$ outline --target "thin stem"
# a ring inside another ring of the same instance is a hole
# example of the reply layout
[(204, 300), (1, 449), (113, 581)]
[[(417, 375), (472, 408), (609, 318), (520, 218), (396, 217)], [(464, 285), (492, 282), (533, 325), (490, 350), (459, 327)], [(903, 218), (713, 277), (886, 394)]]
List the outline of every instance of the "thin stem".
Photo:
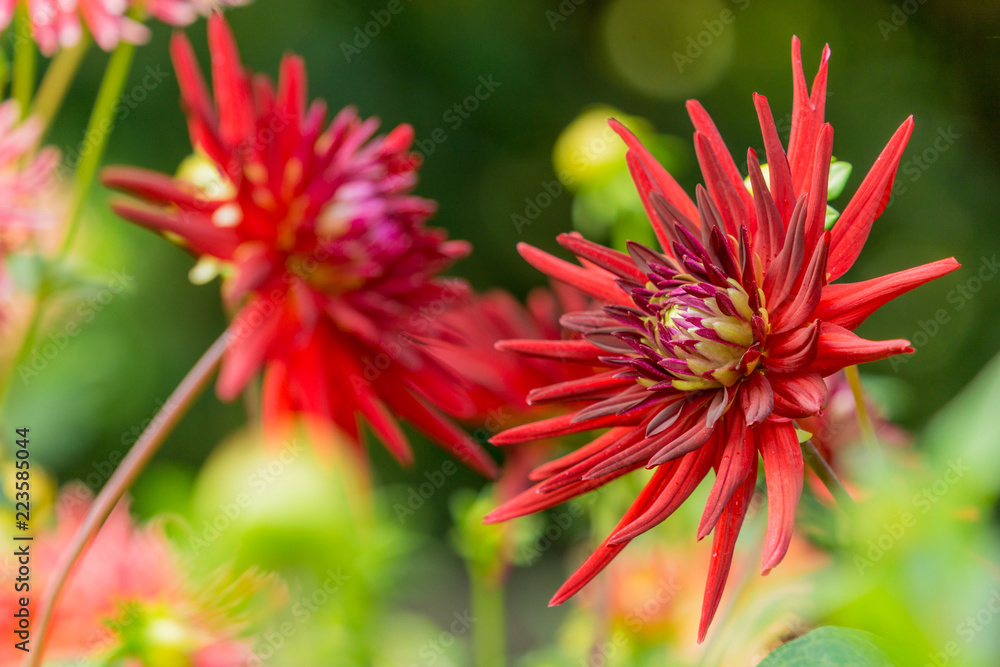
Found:
[(0, 49), (0, 100), (5, 97), (4, 93), (6, 86), (9, 81), (11, 73), (10, 70), (10, 63), (7, 58), (6, 55), (2, 49)]
[(53, 59), (47, 68), (34, 100), (31, 111), (42, 119), (44, 127), (48, 127), (57, 114), (75, 76), (90, 45), (91, 41), (88, 33), (84, 33), (77, 44), (69, 48), (61, 50)]
[(881, 453), (873, 423), (869, 411), (864, 391), (857, 366), (853, 365), (845, 368), (844, 370), (855, 401), (857, 418), (862, 436), (866, 446), (881, 459)]
[(42, 298), (38, 298), (33, 306), (31, 318), (23, 336), (21, 343), (11, 361), (10, 369), (3, 378), (3, 383), (0, 387), (0, 414), (2, 414), (18, 369), (34, 345), (42, 319), (44, 306)]
[(206, 351), (180, 383), (126, 456), (97, 496), (69, 546), (60, 556), (43, 596), (36, 631), (36, 649), (26, 658), (25, 667), (36, 667), (41, 663), (54, 610), (72, 569), (125, 493), (136, 480), (176, 424), (208, 383), (229, 342), (230, 336), (228, 330)]
[(471, 563), (469, 567), (471, 594), (471, 615), (477, 622), (472, 634), (475, 663), (476, 667), (504, 667), (506, 660), (505, 604), (502, 578), (494, 576)]
[(114, 116), (117, 110), (119, 101), (130, 72), (135, 49), (133, 45), (122, 42), (111, 55), (90, 117), (84, 140), (91, 149), (83, 154), (77, 167), (74, 182), (74, 194), (69, 212), (67, 232), (60, 249), (59, 258), (64, 258), (73, 243), (84, 204), (104, 154), (110, 134), (114, 127)]
[(22, 116), (27, 115), (34, 90), (37, 64), (37, 50), (34, 41), (31, 36), (31, 26), (27, 3), (18, 3), (15, 18), (15, 31), (14, 35), (15, 45), (13, 65), (12, 91), (12, 97), (19, 102)]
[(818, 450), (810, 438), (800, 444), (804, 460), (820, 479), (831, 494), (842, 508), (849, 514), (857, 514), (858, 508), (856, 504), (833, 469)]

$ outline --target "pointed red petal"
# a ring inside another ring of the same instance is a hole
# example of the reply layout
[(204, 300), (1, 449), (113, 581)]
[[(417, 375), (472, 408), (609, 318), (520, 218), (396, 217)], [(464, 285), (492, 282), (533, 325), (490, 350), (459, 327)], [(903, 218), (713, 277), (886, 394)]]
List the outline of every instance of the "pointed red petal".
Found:
[(549, 509), (562, 503), (590, 492), (640, 467), (635, 465), (631, 468), (624, 468), (606, 477), (599, 479), (578, 480), (546, 493), (539, 492), (540, 483), (522, 492), (505, 502), (487, 515), (483, 521), (488, 524), (506, 521)]
[[(746, 189), (741, 178), (737, 187), (731, 183), (709, 139), (696, 131), (694, 139), (696, 154), (705, 182), (706, 187), (721, 216), (725, 232), (730, 236), (738, 237), (740, 227), (745, 224), (752, 227), (751, 232), (755, 232), (755, 225), (750, 225), (747, 207), (737, 193), (736, 187), (746, 194)], [(754, 210), (752, 202), (750, 202), (750, 210)]]
[(860, 254), (874, 221), (884, 209), (890, 195), (894, 178), (901, 156), (913, 129), (912, 115), (895, 132), (832, 229), (830, 255), (828, 266), (829, 281), (835, 280), (847, 272)]
[(389, 407), (402, 419), (410, 423), (430, 438), (432, 442), (450, 454), (471, 469), (490, 479), (495, 479), (499, 472), (496, 463), (483, 448), (464, 431), (416, 396), (410, 394), (401, 380), (387, 373), (379, 378), (378, 386), (379, 394), (384, 396)]
[(772, 324), (772, 330), (776, 333), (781, 333), (802, 325), (819, 304), (821, 298), (828, 253), (828, 238), (824, 237), (816, 246), (799, 286), (792, 294), (790, 299), (783, 302), (776, 309)]
[(764, 422), (773, 410), (774, 406), (773, 390), (767, 377), (762, 372), (755, 372), (750, 377), (740, 388), (741, 409), (744, 413), (747, 425), (752, 426)]
[(765, 183), (757, 156), (753, 149), (748, 149), (748, 169), (754, 194), (754, 201), (758, 223), (758, 229), (755, 246), (755, 250), (762, 260), (762, 268), (766, 271), (771, 262), (781, 249), (785, 231), (784, 223), (781, 215)]
[(749, 212), (753, 210), (752, 198), (743, 183), (743, 178), (733, 158), (716, 126), (707, 112), (697, 100), (687, 100), (686, 105), (687, 111), (697, 132), (707, 139), (726, 179), (732, 188), (733, 192), (739, 196), (745, 210)]
[(534, 481), (540, 481), (559, 474), (599, 452), (631, 431), (634, 427), (620, 427), (611, 429), (587, 444), (561, 457), (537, 467), (530, 473), (529, 478)]
[(757, 434), (757, 441), (763, 460), (768, 499), (768, 522), (762, 560), (762, 573), (766, 574), (782, 560), (788, 548), (794, 527), (796, 511), (803, 487), (804, 470), (802, 453), (794, 426), (790, 423), (767, 422), (762, 424)]
[(591, 364), (599, 364), (599, 358), (608, 354), (585, 339), (571, 340), (526, 340), (516, 339), (498, 341), (494, 346), (497, 350), (530, 356), (569, 362), (581, 362)]
[(116, 215), (156, 232), (168, 232), (177, 236), (184, 240), (193, 254), (198, 255), (207, 254), (224, 260), (231, 258), (240, 241), (238, 235), (230, 228), (222, 228), (215, 226), (207, 215), (195, 214), (183, 210), (170, 212), (117, 197), (110, 199), (110, 207)]
[[(626, 544), (609, 545), (607, 539), (594, 552), (558, 590), (549, 602), (549, 607), (561, 604), (574, 595), (588, 583), (623, 550)], [(630, 522), (641, 513), (660, 495), (661, 491), (672, 478), (674, 470), (665, 466), (657, 469), (649, 481), (618, 524), (619, 528)]]
[(698, 211), (692, 200), (676, 181), (642, 144), (634, 134), (615, 119), (610, 119), (609, 124), (626, 143), (630, 151), (635, 154), (649, 175), (657, 190), (686, 216), (693, 221), (699, 220)]
[(779, 373), (794, 373), (803, 369), (813, 362), (816, 356), (818, 348), (819, 326), (815, 321), (806, 326), (801, 326), (782, 334), (773, 335), (768, 338), (767, 350), (761, 359), (764, 367), (771, 371)]
[[(771, 111), (766, 97), (754, 93), (754, 103), (756, 108), (764, 142), (769, 174), (770, 192), (782, 220), (782, 230), (790, 219), (796, 200), (787, 158), (778, 135)], [(755, 185), (754, 194), (758, 192)]]
[(540, 271), (553, 278), (559, 280), (600, 301), (613, 304), (632, 305), (631, 300), (614, 281), (612, 274), (575, 265), (525, 243), (519, 243), (517, 247), (519, 252), (526, 261)]
[(907, 340), (895, 339), (880, 341), (873, 341), (861, 338), (849, 330), (834, 324), (823, 322), (821, 326), (817, 356), (810, 368), (825, 377), (847, 366), (881, 360), (899, 354), (910, 353), (914, 351)]
[(606, 247), (588, 240), (576, 232), (560, 234), (556, 240), (565, 248), (579, 257), (587, 260), (603, 269), (623, 278), (634, 280), (640, 284), (646, 284), (646, 276), (635, 265), (632, 259), (626, 254)]
[(632, 378), (617, 378), (617, 369), (605, 372), (574, 380), (567, 381), (534, 389), (530, 391), (527, 397), (528, 403), (532, 405), (588, 399), (602, 396), (606, 392), (626, 387), (635, 383)]
[[(811, 252), (824, 232), (827, 209), (828, 180), (832, 154), (833, 134), (832, 126), (826, 122), (820, 129), (815, 144), (815, 154), (813, 160), (812, 176), (809, 188), (807, 209), (805, 225), (806, 233), (806, 252)], [(821, 277), (825, 279), (825, 274)]]
[(815, 415), (825, 408), (829, 394), (827, 386), (819, 373), (810, 370), (791, 374), (771, 373), (770, 378), (775, 397), (775, 414), (792, 419)]
[(961, 266), (954, 258), (949, 258), (858, 283), (846, 283), (830, 285), (824, 288), (822, 298), (811, 318), (818, 319), (853, 330), (858, 326), (871, 314), (883, 305), (905, 292), (957, 269)]
[(237, 45), (226, 21), (221, 13), (213, 13), (208, 19), (208, 34), (212, 65), (212, 74), (215, 97), (219, 110), (220, 133), (224, 141), (231, 146), (235, 146), (252, 137), (255, 129), (254, 106), (249, 81), (241, 63)]
[(262, 297), (258, 297), (239, 311), (229, 328), (229, 340), (226, 352), (222, 362), (217, 385), (217, 393), (221, 400), (226, 401), (235, 399), (253, 376), (260, 370), (275, 342), (283, 310)]
[(560, 435), (564, 435), (613, 426), (618, 426), (637, 423), (639, 418), (631, 416), (622, 417), (614, 414), (589, 420), (574, 422), (575, 412), (555, 417), (541, 420), (528, 424), (520, 425), (502, 432), (490, 439), (491, 443), (499, 446), (520, 443)]
[(730, 410), (726, 420), (726, 432), (720, 448), (716, 455), (718, 461), (716, 478), (708, 498), (699, 526), (697, 535), (699, 540), (705, 537), (715, 526), (734, 493), (757, 468), (757, 451), (754, 445), (753, 431), (747, 427), (742, 413), (738, 410)]
[(713, 441), (680, 458), (672, 460), (657, 468), (657, 472), (664, 470), (676, 470), (648, 507), (627, 522), (623, 521), (609, 537), (608, 543), (613, 546), (623, 545), (637, 536), (651, 529), (667, 518), (682, 505), (700, 484), (710, 469), (716, 453), (716, 441)]
[(713, 547), (699, 627), (698, 642), (703, 642), (719, 605), (731, 565), (736, 542), (756, 486), (756, 458), (754, 458), (754, 474), (748, 476), (745, 482), (732, 496), (716, 526), (713, 541)]

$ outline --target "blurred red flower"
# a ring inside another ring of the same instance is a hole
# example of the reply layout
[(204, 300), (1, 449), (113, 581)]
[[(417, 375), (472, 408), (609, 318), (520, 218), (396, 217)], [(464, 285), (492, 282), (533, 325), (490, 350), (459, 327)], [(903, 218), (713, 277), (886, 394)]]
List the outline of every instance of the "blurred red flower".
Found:
[(413, 453), (396, 417), (406, 420), (473, 469), (492, 477), (495, 462), (466, 434), (442, 415), (471, 416), (475, 409), (458, 377), (436, 362), (414, 338), (432, 328), (425, 313), (463, 300), (468, 289), (463, 282), (441, 280), (437, 274), (470, 251), (467, 242), (447, 241), (444, 231), (424, 226), (436, 204), (410, 194), (417, 181), (418, 159), (409, 151), (414, 135), (411, 126), (401, 125), (387, 135), (375, 136), (378, 119), (361, 120), (353, 108), (343, 109), (328, 125), (323, 101), (307, 104), (305, 63), (293, 54), (284, 58), (276, 90), (269, 78), (245, 71), (226, 21), (217, 13), (208, 23), (215, 98), (214, 103), (199, 72), (189, 40), (176, 34), (171, 47), (193, 145), (211, 165), (211, 176), (199, 183), (133, 168), (109, 168), (103, 181), (146, 201), (142, 204), (120, 200), (112, 207), (123, 217), (179, 240), (190, 252), (224, 268), (224, 297), (229, 306), (238, 307), (217, 388), (222, 399), (234, 399), (260, 369), (264, 368), (263, 403), (266, 422), (274, 424), (298, 414), (339, 426), (357, 445), (360, 415), (401, 463), (410, 463)]

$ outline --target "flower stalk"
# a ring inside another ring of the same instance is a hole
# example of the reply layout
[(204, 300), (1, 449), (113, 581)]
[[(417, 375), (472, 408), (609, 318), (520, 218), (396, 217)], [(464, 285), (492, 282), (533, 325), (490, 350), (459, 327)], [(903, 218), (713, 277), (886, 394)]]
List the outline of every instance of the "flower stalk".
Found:
[(42, 121), (45, 127), (49, 126), (59, 111), (71, 84), (92, 42), (86, 32), (76, 45), (60, 51), (52, 60), (45, 73), (31, 107), (31, 113), (38, 116)]
[(55, 608), (71, 572), (88, 545), (99, 531), (122, 497), (139, 476), (165, 439), (207, 385), (232, 337), (227, 330), (200, 358), (174, 391), (101, 490), (69, 546), (61, 555), (43, 596), (36, 629), (36, 647), (26, 660), (25, 667), (36, 667), (41, 664)]
[(876, 460), (881, 461), (882, 455), (879, 447), (876, 433), (870, 413), (857, 366), (853, 365), (845, 368), (844, 372), (848, 381), (855, 402), (857, 419), (864, 443), (870, 452), (874, 454)]
[(68, 214), (67, 231), (59, 252), (59, 257), (64, 258), (72, 246), (78, 227), (83, 207), (105, 151), (110, 134), (114, 126), (114, 115), (120, 98), (131, 69), (135, 48), (133, 44), (121, 43), (111, 55), (87, 126), (85, 138), (93, 141), (92, 150), (83, 155), (77, 167), (74, 180), (74, 193)]
[(31, 37), (31, 24), (26, 3), (19, 3), (16, 10), (15, 28), (16, 32), (11, 90), (11, 95), (20, 105), (22, 116), (27, 115), (34, 89), (37, 65), (37, 48)]
[(819, 451), (811, 439), (806, 439), (801, 445), (804, 461), (812, 469), (845, 512), (853, 516), (857, 514), (859, 508), (833, 469)]

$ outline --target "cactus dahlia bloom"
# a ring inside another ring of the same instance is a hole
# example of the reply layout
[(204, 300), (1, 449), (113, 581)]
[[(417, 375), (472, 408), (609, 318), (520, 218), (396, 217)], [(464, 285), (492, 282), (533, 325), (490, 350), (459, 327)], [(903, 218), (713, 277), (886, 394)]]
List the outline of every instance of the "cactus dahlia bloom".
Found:
[(509, 351), (605, 367), (600, 374), (534, 391), (532, 402), (585, 401), (589, 404), (569, 414), (510, 429), (492, 439), (495, 444), (512, 444), (569, 433), (609, 429), (590, 443), (536, 471), (537, 485), (488, 515), (487, 521), (501, 521), (551, 507), (643, 466), (656, 471), (612, 534), (553, 597), (552, 605), (565, 601), (593, 578), (628, 542), (668, 517), (713, 469), (716, 475), (698, 530), (699, 539), (715, 532), (699, 631), (702, 640), (717, 609), (732, 560), (733, 549), (757, 481), (758, 459), (762, 461), (770, 507), (761, 569), (766, 574), (787, 552), (803, 482), (803, 462), (793, 420), (822, 412), (829, 394), (823, 377), (851, 365), (914, 351), (905, 340), (869, 341), (852, 332), (867, 316), (892, 298), (960, 266), (951, 258), (859, 283), (833, 283), (855, 263), (873, 222), (885, 208), (902, 151), (913, 129), (909, 117), (894, 134), (831, 231), (824, 230), (833, 133), (823, 120), (829, 49), (825, 49), (811, 92), (803, 76), (799, 41), (793, 40), (794, 95), (791, 132), (787, 154), (780, 141), (765, 97), (754, 96), (771, 176), (766, 182), (753, 149), (746, 155), (751, 191), (710, 118), (696, 101), (689, 102), (696, 153), (705, 181), (694, 202), (630, 132), (614, 120), (610, 122), (628, 146), (627, 163), (662, 249), (657, 251), (632, 243), (628, 255), (564, 234), (559, 243), (582, 260), (579, 266), (525, 245), (520, 252), (536, 268), (605, 304), (598, 309), (564, 315), (562, 325), (583, 335), (581, 340), (512, 340), (502, 344)]
[(264, 369), (262, 398), (265, 422), (279, 425), (295, 414), (340, 427), (356, 445), (359, 441), (358, 417), (364, 419), (400, 462), (412, 461), (411, 448), (395, 416), (408, 421), (476, 471), (492, 476), (496, 468), (491, 458), (440, 411), (457, 416), (470, 415), (474, 409), (457, 379), (415, 342), (408, 327), (421, 321), (422, 313), (463, 298), (467, 287), (459, 281), (444, 282), (436, 275), (470, 250), (465, 242), (447, 241), (443, 231), (425, 227), (435, 203), (409, 194), (417, 180), (417, 159), (409, 152), (414, 130), (406, 125), (376, 137), (377, 119), (360, 120), (353, 108), (344, 109), (329, 124), (322, 100), (306, 105), (306, 81), (303, 60), (291, 55), (283, 60), (277, 88), (265, 77), (244, 71), (228, 24), (217, 13), (208, 20), (213, 72), (214, 104), (199, 73), (189, 41), (176, 34), (171, 47), (194, 148), (203, 154), (212, 177), (198, 183), (127, 167), (107, 169), (103, 181), (145, 202), (119, 201), (112, 206), (123, 217), (176, 239), (206, 264), (224, 272), (223, 294), (228, 304), (237, 309), (217, 386), (218, 395), (227, 401), (237, 396), (259, 370)]

